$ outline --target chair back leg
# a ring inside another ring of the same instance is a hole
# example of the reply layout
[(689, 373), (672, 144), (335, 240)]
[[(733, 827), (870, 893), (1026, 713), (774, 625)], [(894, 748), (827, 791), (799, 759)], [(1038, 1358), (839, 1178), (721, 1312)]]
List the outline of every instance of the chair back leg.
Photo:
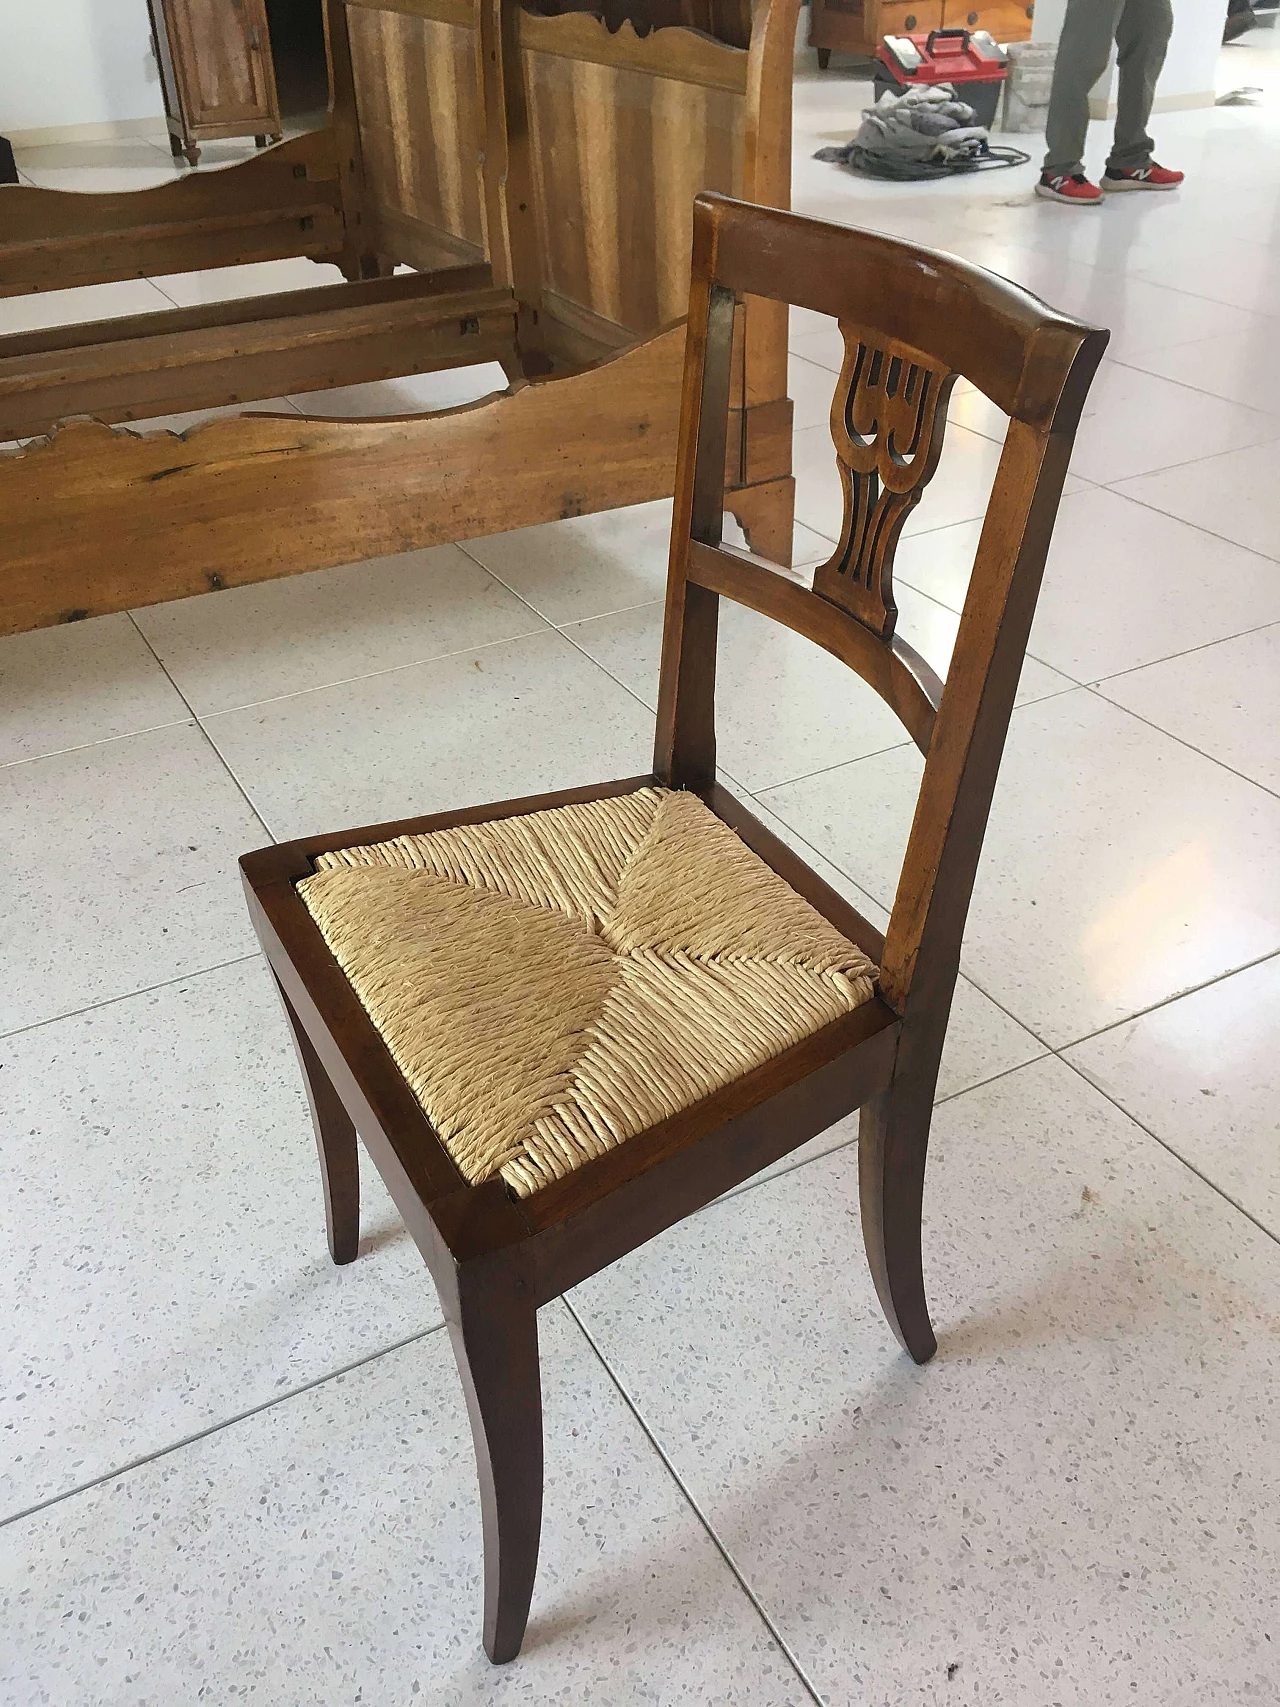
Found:
[(539, 1551), (543, 1494), (543, 1428), (536, 1310), (529, 1289), (501, 1255), (457, 1268), (457, 1292), (442, 1300), (470, 1417), (480, 1486), (484, 1551), (484, 1649), (493, 1663), (509, 1662), (518, 1655), (527, 1624)]
[(329, 1250), (335, 1264), (349, 1264), (357, 1255), (359, 1239), (359, 1167), (356, 1130), (291, 1003), (277, 980), (277, 985), (302, 1071), (314, 1127), (321, 1170)]
[(932, 1108), (932, 1084), (905, 1075), (861, 1108), (859, 1123), (859, 1161), (861, 1216), (867, 1259), (885, 1317), (902, 1345), (917, 1363), (927, 1363), (937, 1349), (923, 1282), (921, 1238), (924, 1177)]

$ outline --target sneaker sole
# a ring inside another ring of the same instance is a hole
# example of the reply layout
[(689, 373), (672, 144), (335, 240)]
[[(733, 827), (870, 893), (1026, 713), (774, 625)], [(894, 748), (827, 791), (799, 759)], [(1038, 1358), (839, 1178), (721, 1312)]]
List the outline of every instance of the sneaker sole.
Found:
[(1039, 183), (1035, 184), (1035, 195), (1043, 199), (1049, 199), (1064, 205), (1080, 207), (1095, 207), (1101, 204), (1102, 197), (1087, 199), (1060, 193), (1045, 185)]
[(1181, 187), (1180, 183), (1162, 184), (1139, 180), (1109, 180), (1104, 176), (1100, 186), (1104, 193), (1114, 193), (1135, 191), (1154, 192), (1169, 192)]

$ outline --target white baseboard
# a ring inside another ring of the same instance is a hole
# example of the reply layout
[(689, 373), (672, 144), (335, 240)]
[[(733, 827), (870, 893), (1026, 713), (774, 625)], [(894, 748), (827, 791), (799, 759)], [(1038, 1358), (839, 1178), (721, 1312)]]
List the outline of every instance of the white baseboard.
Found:
[[(1152, 110), (1156, 113), (1192, 110), (1214, 106), (1216, 97), (1215, 90), (1204, 90), (1156, 96)], [(1089, 105), (1090, 117), (1094, 119), (1115, 118), (1117, 111), (1117, 102), (1113, 99), (1107, 100), (1091, 95)]]
[(24, 129), (8, 129), (4, 133), (15, 148), (24, 148), (83, 142), (103, 141), (131, 137), (140, 137), (150, 140), (164, 141), (168, 134), (165, 118), (149, 115), (135, 119)]

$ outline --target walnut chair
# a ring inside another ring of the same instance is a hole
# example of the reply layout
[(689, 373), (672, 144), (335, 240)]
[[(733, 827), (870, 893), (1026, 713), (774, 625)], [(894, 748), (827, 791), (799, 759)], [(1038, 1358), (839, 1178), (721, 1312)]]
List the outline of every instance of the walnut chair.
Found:
[[(467, 1400), (479, 1469), (485, 1557), (483, 1646), (494, 1663), (513, 1659), (523, 1642), (538, 1555), (543, 1484), (537, 1309), (859, 1108), (861, 1204), (868, 1261), (890, 1326), (918, 1363), (936, 1351), (921, 1271), (921, 1208), (930, 1115), (972, 886), (1051, 532), (1082, 406), (1107, 339), (985, 270), (907, 243), (705, 194), (695, 204), (692, 280), (654, 768), (652, 775), (303, 839), (246, 855), (242, 867), (252, 919), (283, 998), (315, 1117), (332, 1260), (350, 1262), (358, 1246), (358, 1132), (437, 1282)], [(718, 606), (723, 596), (775, 619), (838, 656), (882, 696), (926, 759), (893, 911), (884, 938), (716, 782), (713, 720)], [(808, 589), (721, 538), (736, 302), (744, 292), (837, 317), (846, 349), (830, 418), (845, 499), (842, 539)], [(941, 456), (949, 392), (963, 374), (1011, 417), (945, 686), (896, 631), (891, 567), (897, 538)]]

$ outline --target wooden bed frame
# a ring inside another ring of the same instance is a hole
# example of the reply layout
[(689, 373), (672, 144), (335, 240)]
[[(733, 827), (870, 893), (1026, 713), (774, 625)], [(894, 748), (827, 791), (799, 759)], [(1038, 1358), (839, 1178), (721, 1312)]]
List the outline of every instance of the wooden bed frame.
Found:
[[(0, 454), (0, 633), (10, 633), (205, 591), (667, 496), (672, 493), (694, 194), (706, 186), (779, 207), (789, 203), (792, 58), (798, 0), (694, 0), (604, 0), (604, 11), (527, 12), (513, 0), (326, 0), (332, 100), (327, 127), (284, 142), (243, 163), (135, 193), (79, 194), (21, 187), (0, 189), (0, 296), (301, 255), (340, 266), (345, 284), (0, 338), (0, 441), (28, 441)], [(764, 555), (789, 563), (793, 506), (785, 306), (750, 298), (739, 307), (725, 503)], [(132, 433), (128, 421), (484, 362), (501, 363), (508, 388), (463, 409), (366, 421), (245, 413), (179, 433)]]

